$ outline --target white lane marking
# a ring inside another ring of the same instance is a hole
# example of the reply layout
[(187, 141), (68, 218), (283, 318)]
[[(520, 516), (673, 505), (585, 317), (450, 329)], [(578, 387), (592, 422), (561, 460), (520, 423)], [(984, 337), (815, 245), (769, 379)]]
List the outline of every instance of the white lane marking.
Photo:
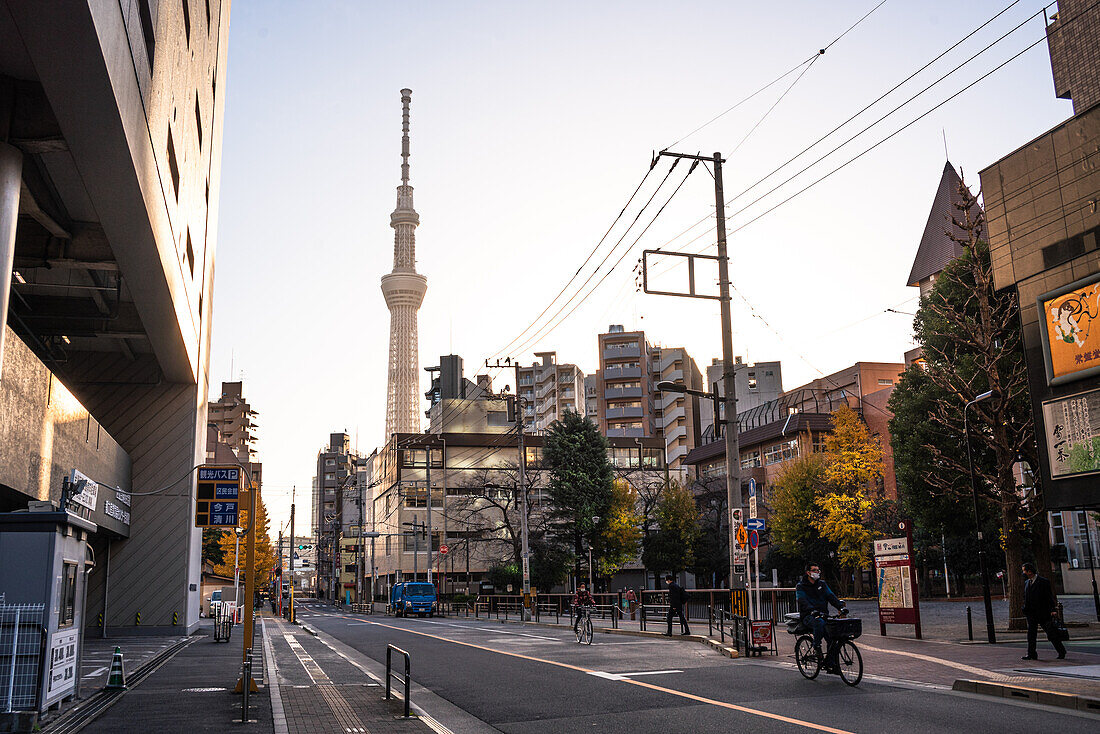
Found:
[(97, 676), (109, 669), (106, 667), (101, 667), (88, 674), (83, 675), (82, 678), (89, 678)]
[(621, 674), (611, 673), (600, 671), (585, 671), (590, 675), (608, 680), (619, 681), (630, 680)]
[(557, 638), (535, 635), (524, 633), (513, 632), (498, 629), (477, 627), (473, 629), (507, 635), (519, 636), (538, 639), (546, 640), (561, 641)]
[(538, 644), (542, 645), (549, 644), (562, 644), (561, 640), (537, 639), (530, 640), (510, 638), (490, 638), (484, 641), (489, 643), (512, 644)]
[(629, 672), (619, 673), (618, 675), (625, 677), (668, 674), (682, 673), (682, 670), (657, 670), (655, 671), (651, 671)]

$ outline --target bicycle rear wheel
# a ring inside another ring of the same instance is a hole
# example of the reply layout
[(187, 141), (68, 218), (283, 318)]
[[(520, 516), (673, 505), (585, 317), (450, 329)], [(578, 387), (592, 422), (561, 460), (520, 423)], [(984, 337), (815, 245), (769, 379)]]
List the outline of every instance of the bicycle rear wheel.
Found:
[(591, 618), (587, 616), (582, 623), (582, 636), (581, 643), (590, 645), (592, 644), (593, 632)]
[(849, 686), (856, 686), (861, 681), (863, 674), (863, 664), (861, 654), (852, 641), (847, 640), (838, 643), (837, 660), (840, 678)]
[(798, 638), (795, 648), (795, 656), (796, 664), (801, 674), (806, 678), (811, 680), (817, 677), (820, 671), (821, 662), (813, 645), (813, 638), (807, 635)]

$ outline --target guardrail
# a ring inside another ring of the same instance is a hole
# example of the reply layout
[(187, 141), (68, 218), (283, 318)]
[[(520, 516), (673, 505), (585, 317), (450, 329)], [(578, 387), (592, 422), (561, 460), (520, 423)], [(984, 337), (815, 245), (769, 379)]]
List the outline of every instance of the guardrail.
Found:
[[(411, 661), (409, 653), (391, 644), (388, 644), (386, 654), (386, 699), (392, 699), (391, 686), (392, 679), (404, 684), (404, 718), (410, 718), (410, 675)], [(399, 676), (391, 671), (392, 663), (392, 652), (396, 652), (404, 657), (404, 676)]]

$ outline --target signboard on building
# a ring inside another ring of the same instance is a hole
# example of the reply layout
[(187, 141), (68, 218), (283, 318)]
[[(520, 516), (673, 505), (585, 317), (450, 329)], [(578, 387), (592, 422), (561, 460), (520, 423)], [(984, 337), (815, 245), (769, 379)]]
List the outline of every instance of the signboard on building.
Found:
[[(1100, 275), (1093, 275), (1039, 296), (1037, 300), (1047, 381), (1049, 385), (1062, 384), (1100, 373), (1100, 282)], [(1096, 333), (1091, 333), (1094, 325), (1098, 328)]]
[(131, 521), (130, 507), (131, 495), (121, 489), (98, 483), (77, 469), (72, 469), (69, 479), (75, 488), (79, 487), (80, 491), (74, 493), (70, 501), (88, 510), (85, 517), (95, 523), (98, 527), (112, 531), (123, 537), (128, 537)]
[(1100, 471), (1100, 389), (1042, 402), (1042, 430), (1045, 438), (1051, 478), (1055, 478), (1096, 473)]
[(50, 638), (50, 650), (49, 669), (45, 699), (45, 705), (47, 706), (75, 692), (77, 651), (79, 634), (77, 630), (70, 628), (53, 633)]
[(905, 533), (904, 537), (876, 540), (874, 544), (874, 564), (879, 595), (878, 600), (881, 635), (886, 635), (886, 624), (914, 624), (917, 639), (921, 638), (918, 590), (912, 552), (912, 536), (911, 521), (905, 520), (898, 523), (899, 529)]
[(241, 467), (234, 466), (210, 466), (199, 467), (196, 497), (196, 508), (195, 523), (196, 527), (237, 527), (239, 523), (239, 510), (242, 475)]

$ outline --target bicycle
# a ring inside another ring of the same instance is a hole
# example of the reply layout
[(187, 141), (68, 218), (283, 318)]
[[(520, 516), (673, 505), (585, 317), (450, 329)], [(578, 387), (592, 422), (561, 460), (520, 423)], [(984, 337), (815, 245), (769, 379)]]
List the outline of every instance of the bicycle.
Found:
[(578, 643), (583, 644), (592, 645), (593, 631), (591, 619), (591, 607), (587, 606), (573, 607), (581, 618), (575, 627), (575, 631)]
[[(839, 675), (845, 684), (853, 687), (859, 684), (863, 675), (863, 663), (861, 653), (853, 641), (862, 634), (862, 619), (844, 616), (826, 617), (826, 640), (828, 647), (834, 651), (837, 668), (834, 672)], [(789, 634), (798, 635), (795, 644), (795, 661), (799, 671), (804, 677), (811, 680), (817, 677), (824, 665), (827, 653), (823, 655), (813, 644), (813, 636), (810, 630), (802, 623), (799, 614), (789, 614), (785, 616)]]

